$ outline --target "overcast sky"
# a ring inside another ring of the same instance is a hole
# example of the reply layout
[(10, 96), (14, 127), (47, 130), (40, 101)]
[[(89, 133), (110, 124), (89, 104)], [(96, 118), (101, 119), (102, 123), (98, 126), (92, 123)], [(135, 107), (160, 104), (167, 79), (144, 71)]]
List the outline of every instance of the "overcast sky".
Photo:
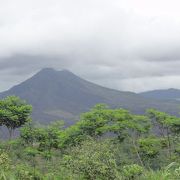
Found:
[(121, 90), (127, 90), (137, 92), (154, 89), (171, 88), (180, 88), (180, 1), (178, 0), (0, 0), (0, 91), (4, 91), (14, 85), (23, 81), (44, 67), (53, 67), (57, 69), (68, 69), (86, 79), (104, 86)]

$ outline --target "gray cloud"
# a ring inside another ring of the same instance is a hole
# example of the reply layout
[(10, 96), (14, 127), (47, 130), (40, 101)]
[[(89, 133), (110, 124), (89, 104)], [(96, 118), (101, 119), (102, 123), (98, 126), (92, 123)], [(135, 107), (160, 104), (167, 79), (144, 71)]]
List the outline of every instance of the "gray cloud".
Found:
[(0, 92), (26, 79), (44, 67), (53, 67), (59, 69), (68, 69), (81, 76), (89, 80), (105, 86), (122, 90), (139, 91), (161, 88), (180, 88), (180, 49), (180, 21), (178, 17), (180, 16), (179, 8), (180, 2), (177, 0), (159, 0), (158, 2), (154, 0), (149, 1), (139, 0), (93, 0), (89, 1), (83, 0), (33, 0), (29, 1), (19, 0), (0, 0)]

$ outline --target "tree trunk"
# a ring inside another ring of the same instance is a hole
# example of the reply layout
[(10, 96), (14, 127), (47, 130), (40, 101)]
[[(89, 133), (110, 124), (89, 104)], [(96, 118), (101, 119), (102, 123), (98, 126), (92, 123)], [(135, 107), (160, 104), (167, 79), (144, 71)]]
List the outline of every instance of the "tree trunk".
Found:
[(8, 128), (9, 134), (9, 142), (11, 140), (13, 136), (13, 131), (15, 131), (11, 128)]
[(136, 154), (139, 160), (142, 167), (144, 167), (144, 164), (141, 158), (136, 145), (134, 140), (132, 138), (132, 141), (134, 148), (136, 152)]
[(167, 127), (167, 134), (168, 146), (168, 150), (169, 156), (171, 159), (171, 143), (169, 130)]

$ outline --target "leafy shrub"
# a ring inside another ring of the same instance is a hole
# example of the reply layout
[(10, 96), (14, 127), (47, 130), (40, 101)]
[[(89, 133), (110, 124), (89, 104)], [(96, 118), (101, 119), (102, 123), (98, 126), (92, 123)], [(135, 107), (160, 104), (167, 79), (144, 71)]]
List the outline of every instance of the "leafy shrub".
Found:
[(3, 180), (12, 179), (12, 173), (10, 171), (10, 160), (8, 154), (4, 152), (0, 152), (0, 179)]
[(4, 152), (1, 152), (0, 155), (0, 169), (3, 170), (8, 170), (10, 166), (10, 162), (8, 154)]
[(112, 150), (108, 143), (103, 143), (90, 140), (85, 142), (80, 146), (79, 146), (72, 148), (68, 154), (64, 156), (64, 165), (74, 173), (84, 177), (84, 179), (101, 179), (106, 180), (111, 179), (115, 179), (119, 177), (118, 169)]
[(42, 180), (43, 178), (42, 174), (36, 169), (33, 168), (27, 165), (21, 164), (19, 165), (17, 165), (15, 171), (15, 177), (19, 180)]
[(151, 171), (146, 171), (141, 178), (141, 180), (160, 180), (158, 179), (167, 180), (179, 180), (180, 178), (180, 166), (176, 163), (174, 162), (170, 164), (166, 167), (161, 170), (155, 171), (149, 170)]
[(131, 164), (133, 165), (129, 165), (123, 166), (122, 171), (125, 178), (126, 179), (133, 179), (141, 175), (142, 174), (144, 169), (142, 169), (144, 168), (136, 164)]

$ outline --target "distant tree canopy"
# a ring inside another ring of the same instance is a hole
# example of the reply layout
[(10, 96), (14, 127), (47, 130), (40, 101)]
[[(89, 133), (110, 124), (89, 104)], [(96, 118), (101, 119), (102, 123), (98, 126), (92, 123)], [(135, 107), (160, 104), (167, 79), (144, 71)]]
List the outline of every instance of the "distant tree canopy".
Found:
[(18, 97), (14, 96), (10, 96), (5, 98), (1, 100), (0, 101), (0, 125), (3, 126), (7, 127), (7, 128), (9, 132), (9, 137), (11, 138), (15, 129), (20, 127), (26, 123), (29, 120), (31, 111), (32, 111), (32, 106), (27, 104), (26, 102)]

